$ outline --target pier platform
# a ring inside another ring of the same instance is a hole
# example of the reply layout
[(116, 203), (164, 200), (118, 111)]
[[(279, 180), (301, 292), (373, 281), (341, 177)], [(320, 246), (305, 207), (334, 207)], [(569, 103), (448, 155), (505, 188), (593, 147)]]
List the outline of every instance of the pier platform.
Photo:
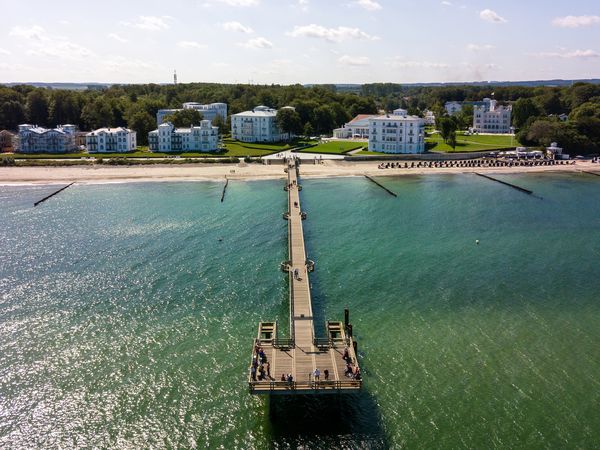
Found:
[(356, 355), (356, 344), (352, 336), (352, 327), (348, 322), (348, 312), (343, 322), (329, 321), (325, 324), (326, 335), (320, 338), (315, 335), (309, 275), (315, 264), (307, 258), (305, 247), (302, 221), (308, 216), (302, 211), (299, 193), (301, 189), (298, 182), (299, 162), (295, 160), (286, 160), (287, 182), (285, 189), (288, 195), (288, 210), (283, 217), (288, 220), (288, 237), (289, 255), (288, 260), (282, 263), (282, 269), (288, 273), (289, 282), (290, 328), (288, 338), (280, 338), (276, 322), (261, 322), (254, 342), (248, 377), (248, 385), (251, 394), (321, 394), (351, 392), (360, 390), (362, 385), (362, 376)]

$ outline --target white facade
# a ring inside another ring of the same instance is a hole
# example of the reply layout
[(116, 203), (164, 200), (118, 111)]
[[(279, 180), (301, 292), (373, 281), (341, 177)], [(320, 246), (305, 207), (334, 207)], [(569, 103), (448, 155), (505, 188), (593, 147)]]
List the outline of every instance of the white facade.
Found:
[(435, 125), (435, 121), (436, 119), (435, 114), (431, 111), (429, 110), (425, 110), (424, 113), (424, 120), (426, 125)]
[(224, 121), (227, 119), (228, 109), (227, 104), (221, 103), (202, 104), (194, 102), (187, 102), (183, 104), (181, 109), (162, 109), (157, 112), (157, 126), (163, 123), (165, 116), (175, 114), (173, 113), (187, 109), (192, 109), (196, 110), (202, 114), (204, 120), (208, 120), (212, 122), (218, 114)]
[(89, 153), (104, 153), (108, 152), (112, 153), (125, 152), (131, 152), (136, 150), (137, 144), (135, 131), (122, 127), (116, 128), (104, 128), (98, 129), (86, 134), (85, 139), (85, 144)]
[(406, 117), (408, 115), (408, 111), (406, 109), (398, 108), (394, 110), (392, 114), (396, 116)]
[(190, 128), (176, 128), (169, 122), (159, 125), (157, 130), (149, 132), (149, 142), (150, 150), (154, 152), (210, 152), (217, 151), (219, 140), (218, 127), (212, 126), (210, 120), (202, 120), (199, 126), (194, 126)]
[(75, 137), (77, 129), (76, 125), (63, 125), (53, 129), (49, 129), (27, 124), (19, 125), (18, 140), (18, 152), (25, 153), (64, 153), (75, 152), (77, 148)]
[[(276, 124), (277, 110), (264, 106), (258, 106), (251, 111), (247, 111), (240, 113), (231, 115), (231, 130), (232, 138), (244, 142), (276, 142), (289, 139), (291, 136), (287, 133), (282, 133)], [(287, 109), (292, 107), (283, 107)]]
[(349, 139), (353, 138), (364, 139), (368, 139), (369, 135), (369, 119), (378, 116), (376, 115), (360, 114), (342, 127), (333, 130), (333, 137), (340, 139)]
[(452, 102), (446, 102), (444, 106), (447, 112), (450, 116), (454, 115), (458, 113), (462, 110), (462, 105), (460, 102), (454, 101), (450, 101)]
[(488, 105), (474, 107), (473, 124), (473, 131), (479, 133), (489, 133), (506, 134), (511, 133), (511, 124), (512, 106), (497, 106), (496, 100), (483, 99)]
[(424, 131), (425, 121), (421, 118), (414, 116), (385, 115), (374, 117), (369, 119), (369, 151), (388, 153), (423, 153), (425, 149), (425, 142)]

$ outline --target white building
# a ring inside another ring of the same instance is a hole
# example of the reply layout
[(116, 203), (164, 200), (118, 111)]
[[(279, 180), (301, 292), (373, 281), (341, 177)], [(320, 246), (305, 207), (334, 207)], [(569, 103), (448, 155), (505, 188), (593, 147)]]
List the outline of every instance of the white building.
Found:
[(116, 128), (104, 128), (98, 129), (86, 134), (85, 139), (85, 144), (89, 153), (104, 153), (108, 152), (112, 153), (125, 152), (130, 152), (135, 151), (137, 146), (136, 137), (136, 132), (132, 130), (122, 127)]
[(446, 102), (444, 106), (447, 112), (450, 116), (452, 116), (458, 113), (462, 110), (462, 103), (457, 101), (448, 101), (450, 102)]
[(364, 139), (368, 139), (369, 135), (369, 119), (377, 116), (378, 115), (359, 114), (349, 122), (342, 127), (333, 130), (333, 137), (340, 139), (349, 139), (353, 138)]
[(473, 125), (473, 131), (479, 133), (488, 133), (507, 134), (512, 132), (511, 127), (512, 106), (497, 106), (497, 100), (484, 99), (485, 105), (479, 106), (474, 106)]
[(149, 142), (150, 150), (154, 152), (210, 152), (217, 151), (219, 140), (218, 127), (212, 126), (210, 120), (202, 120), (199, 126), (193, 126), (190, 128), (176, 128), (169, 122), (159, 125), (157, 130), (149, 132)]
[(435, 114), (431, 111), (429, 110), (425, 110), (424, 113), (424, 120), (426, 125), (435, 125), (435, 121), (436, 119)]
[(394, 110), (392, 114), (398, 116), (405, 117), (408, 115), (408, 111), (406, 109), (398, 108)]
[(23, 153), (66, 153), (78, 151), (75, 139), (75, 134), (78, 128), (74, 125), (63, 125), (53, 129), (48, 129), (28, 124), (19, 125), (18, 140), (18, 152)]
[[(232, 138), (244, 142), (277, 142), (286, 140), (292, 137), (287, 133), (282, 133), (276, 124), (277, 110), (266, 106), (257, 106), (251, 111), (247, 111), (231, 115), (231, 130)], [(281, 109), (289, 108), (294, 109), (294, 108), (287, 106)]]
[(425, 142), (424, 131), (425, 121), (417, 116), (399, 115), (384, 115), (380, 116), (369, 118), (369, 151), (388, 153), (423, 153), (425, 149)]
[(162, 109), (157, 112), (157, 126), (163, 123), (165, 117), (186, 109), (192, 109), (196, 110), (202, 114), (204, 120), (208, 120), (212, 122), (218, 114), (225, 121), (227, 118), (228, 108), (226, 103), (220, 103), (202, 104), (194, 102), (187, 102), (183, 104), (181, 109)]

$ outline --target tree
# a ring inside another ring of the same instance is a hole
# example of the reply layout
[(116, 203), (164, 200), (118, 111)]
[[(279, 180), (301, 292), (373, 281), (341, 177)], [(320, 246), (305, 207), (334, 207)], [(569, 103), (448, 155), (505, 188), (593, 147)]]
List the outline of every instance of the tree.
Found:
[(438, 120), (438, 129), (442, 138), (444, 142), (448, 144), (451, 137), (454, 135), (454, 141), (456, 138), (457, 122), (454, 117), (443, 117)]
[(319, 134), (327, 134), (331, 133), (335, 125), (335, 117), (334, 113), (330, 107), (326, 105), (318, 106), (314, 111), (315, 118), (314, 121), (314, 127)]
[(137, 143), (141, 145), (148, 145), (148, 133), (153, 130), (156, 126), (155, 118), (148, 113), (142, 110), (132, 111), (127, 121), (128, 127), (137, 132)]
[(463, 106), (460, 112), (455, 116), (457, 120), (458, 127), (462, 129), (466, 129), (473, 125), (473, 121), (474, 109), (473, 105), (468, 104)]
[(16, 130), (19, 124), (25, 123), (25, 112), (24, 108), (20, 102), (13, 100), (8, 101), (0, 104), (0, 128), (5, 129)]
[(112, 106), (105, 98), (99, 97), (94, 102), (86, 104), (83, 108), (81, 114), (81, 120), (86, 128), (92, 130), (105, 127), (110, 127), (115, 126), (115, 118)]
[(303, 135), (306, 137), (310, 137), (314, 135), (314, 129), (310, 122), (306, 122), (303, 129)]
[(35, 124), (41, 126), (47, 126), (49, 113), (48, 101), (44, 92), (40, 89), (36, 89), (28, 93), (26, 107), (27, 119), (30, 124)]
[(527, 121), (531, 117), (536, 117), (540, 115), (540, 111), (539, 109), (531, 98), (521, 98), (514, 103), (512, 111), (512, 115), (513, 125), (517, 128), (522, 127)]
[(69, 124), (79, 124), (81, 111), (74, 92), (65, 90), (57, 90), (52, 92), (50, 101), (49, 112), (49, 125), (54, 126)]
[(195, 125), (199, 125), (203, 118), (203, 114), (198, 111), (194, 109), (184, 109), (178, 110), (175, 113), (165, 116), (163, 122), (170, 122), (176, 127), (189, 127)]
[(222, 117), (221, 115), (217, 114), (215, 118), (215, 119), (212, 120), (212, 125), (218, 127), (219, 131), (219, 134), (223, 135), (228, 133), (230, 128), (228, 128), (227, 123)]
[(449, 135), (447, 140), (447, 144), (454, 150), (455, 150), (457, 142), (456, 135), (456, 131), (451, 131)]
[(283, 108), (278, 110), (275, 120), (277, 126), (282, 133), (287, 133), (289, 136), (294, 135), (299, 135), (302, 131), (302, 126), (300, 116), (294, 109), (288, 108)]

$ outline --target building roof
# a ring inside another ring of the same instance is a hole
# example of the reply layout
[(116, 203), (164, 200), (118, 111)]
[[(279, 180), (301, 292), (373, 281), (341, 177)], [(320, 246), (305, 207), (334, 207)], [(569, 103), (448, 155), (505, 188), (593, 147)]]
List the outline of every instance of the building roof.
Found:
[[(160, 125), (159, 124), (159, 128), (171, 128), (173, 133), (191, 133), (192, 129), (210, 129), (214, 130), (219, 128), (216, 126), (212, 126), (210, 120), (202, 120), (200, 125), (189, 127), (175, 128), (171, 122), (165, 122)], [(150, 132), (155, 134), (158, 133), (158, 129)]]
[(261, 105), (256, 107), (251, 111), (245, 111), (232, 116), (244, 117), (242, 116), (257, 117), (275, 117), (277, 113), (277, 110), (266, 106)]
[(372, 117), (372, 120), (382, 120), (403, 121), (423, 121), (424, 123), (424, 119), (420, 117), (407, 115), (408, 116), (400, 115), (387, 114), (385, 115), (376, 116)]
[(133, 130), (122, 127), (116, 127), (112, 128), (110, 127), (107, 127), (103, 128), (97, 129), (90, 132), (85, 135), (88, 136), (92, 136), (103, 133), (111, 134), (121, 132), (134, 133), (134, 131)]

